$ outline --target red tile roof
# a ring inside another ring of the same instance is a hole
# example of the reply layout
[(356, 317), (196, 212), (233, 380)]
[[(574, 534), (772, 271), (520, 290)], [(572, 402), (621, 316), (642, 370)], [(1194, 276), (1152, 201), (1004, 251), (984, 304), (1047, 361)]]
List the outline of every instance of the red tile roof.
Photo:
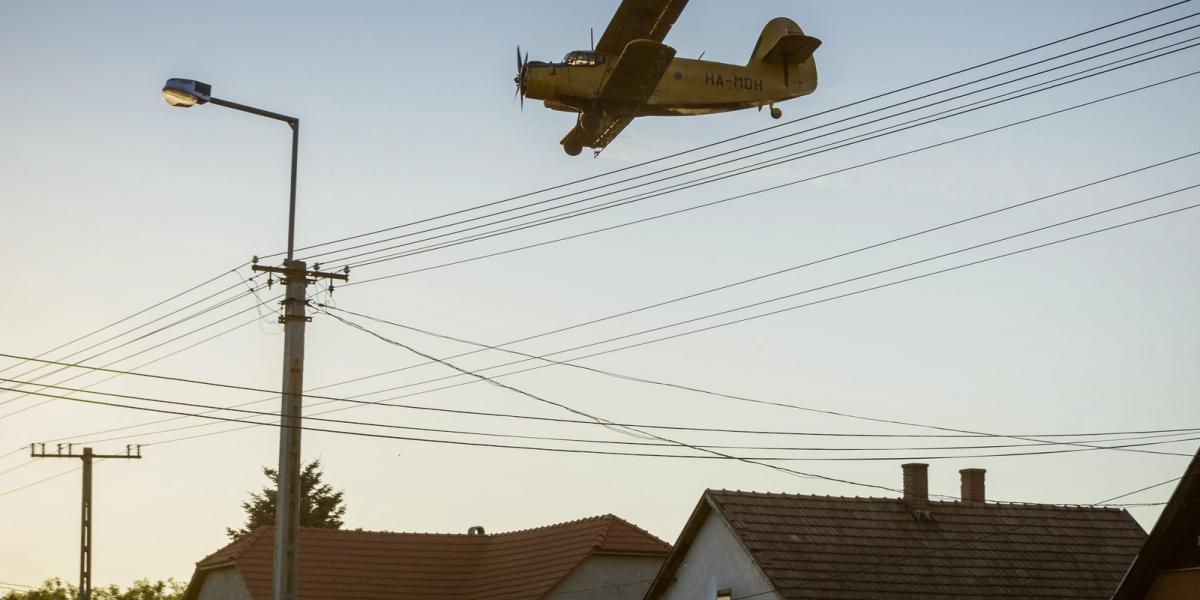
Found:
[[(671, 546), (649, 533), (611, 514), (533, 529), (488, 535), (397, 533), (302, 528), (300, 539), (301, 599), (306, 600), (353, 598), (365, 600), (388, 599), (533, 600), (544, 596), (593, 553), (665, 557)], [(274, 534), (273, 527), (262, 527), (198, 562), (186, 598), (195, 598), (206, 572), (228, 566), (236, 567), (253, 600), (270, 600)]]
[(903, 499), (831, 497), (708, 490), (647, 597), (652, 598), (665, 589), (671, 573), (691, 542), (688, 536), (711, 511), (720, 513), (780, 596), (785, 600), (983, 599), (1108, 599), (1146, 537), (1142, 529), (1125, 510), (1051, 505), (941, 502), (928, 502), (929, 518), (918, 518)]

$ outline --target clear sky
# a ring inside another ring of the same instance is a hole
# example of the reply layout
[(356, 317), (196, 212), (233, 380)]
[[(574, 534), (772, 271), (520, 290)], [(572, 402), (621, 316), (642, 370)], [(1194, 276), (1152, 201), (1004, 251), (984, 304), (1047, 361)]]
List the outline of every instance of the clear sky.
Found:
[[(285, 125), (212, 106), (172, 110), (158, 96), (167, 77), (190, 77), (213, 83), (215, 96), (301, 117), (298, 241), (306, 245), (399, 224), (593, 175), (777, 123), (764, 112), (636, 120), (599, 159), (565, 156), (558, 143), (574, 117), (512, 102), (515, 45), (546, 61), (587, 45), (589, 27), (599, 35), (618, 3), (26, 2), (0, 2), (0, 254), (4, 260), (0, 353), (35, 355), (284, 246), (289, 136)], [(1030, 253), (730, 327), (582, 361), (597, 368), (806, 407), (998, 433), (1113, 432), (1200, 427), (1196, 210)], [(554, 245), (338, 290), (333, 297), (341, 308), (493, 345), (784, 268), (1199, 150), (1195, 77), (900, 159), (700, 210)], [(613, 512), (672, 542), (705, 487), (841, 495), (893, 494), (722, 461), (549, 454), (305, 433), (305, 458), (321, 457), (329, 484), (346, 491), (347, 527), (397, 531), (463, 532), (475, 524), (499, 532)], [(94, 571), (97, 583), (190, 576), (193, 563), (226, 543), (224, 527), (240, 525), (246, 493), (265, 483), (259, 468), (276, 462), (277, 430), (263, 427), (180, 440), (231, 428), (180, 420), (101, 434), (163, 416), (2, 393), (0, 455), (32, 442), (89, 441), (104, 453), (146, 443), (144, 460), (97, 463)], [(816, 54), (822, 83), (814, 95), (782, 104), (786, 120), (814, 113), (1167, 4), (1109, 0), (856, 2), (693, 0), (667, 39), (682, 56), (743, 63), (768, 19), (788, 15), (825, 42)], [(920, 147), (1190, 72), (1199, 48), (1078, 84), (719, 183), (498, 238), (356, 269), (351, 278), (363, 280), (493, 252), (695, 205)], [(547, 353), (834, 282), (1198, 183), (1193, 159), (931, 235), (692, 300), (517, 345), (524, 352)], [(613, 421), (723, 428), (851, 433), (918, 433), (922, 430), (738, 402), (555, 367), (503, 378), (510, 384)], [(956, 496), (959, 468), (986, 467), (989, 497), (1032, 502), (1092, 503), (1179, 475), (1186, 456), (1095, 451), (1031, 456), (930, 460), (932, 491)], [(0, 459), (0, 581), (27, 584), (77, 574), (78, 472), (6, 493), (76, 466), (63, 460), (32, 461), (20, 450)], [(269, 305), (262, 319), (139, 370), (277, 389), (282, 337)], [(307, 384), (319, 386), (421, 362), (406, 352), (318, 314), (308, 330)], [(821, 298), (1195, 203), (1192, 190), (1013, 241), (734, 315)], [(165, 342), (113, 367), (130, 369), (247, 321), (249, 311), (176, 342), (169, 339), (255, 305), (244, 295), (226, 306), (92, 359), (124, 338), (81, 352), (103, 335), (50, 354), (101, 365)], [(329, 415), (354, 420), (499, 433), (629, 440), (602, 429), (369, 407)], [(403, 399), (403, 403), (563, 418), (570, 414), (488, 385), (468, 385)], [(869, 447), (1014, 443), (958, 439), (801, 438), (676, 433), (691, 444)], [(220, 406), (263, 398), (261, 394), (118, 377), (92, 389)], [(799, 471), (898, 488), (902, 458), (964, 451), (866, 452), (896, 461), (785, 463)], [(418, 383), (453, 373), (428, 366), (322, 391), (339, 397)], [(373, 324), (383, 334), (439, 356), (459, 354), (465, 345)], [(1190, 4), (1067, 44), (1064, 51), (1195, 12)], [(252, 275), (245, 267), (129, 325), (203, 298)], [(512, 359), (492, 351), (459, 359), (466, 368), (482, 368)], [(1190, 455), (1198, 444), (1187, 435), (1152, 449)], [(780, 135), (855, 113), (849, 110), (779, 128)], [(1129, 502), (1164, 502), (1171, 486), (1130, 497)], [(1048, 50), (981, 71), (982, 75), (1051, 55)], [(1159, 508), (1129, 509), (1148, 530)], [(379, 400), (438, 386), (423, 383), (368, 399)], [(794, 453), (805, 457), (862, 455), (845, 451)], [(1196, 24), (1193, 18), (1129, 41)], [(96, 384), (94, 374), (62, 385)]]

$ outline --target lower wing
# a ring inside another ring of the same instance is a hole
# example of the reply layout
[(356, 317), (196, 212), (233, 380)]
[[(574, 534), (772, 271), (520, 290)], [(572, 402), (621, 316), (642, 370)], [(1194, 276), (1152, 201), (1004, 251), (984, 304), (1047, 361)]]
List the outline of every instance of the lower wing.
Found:
[(608, 145), (632, 120), (654, 91), (675, 55), (673, 48), (651, 40), (636, 40), (629, 43), (609, 74), (595, 102), (595, 108), (582, 114), (576, 126), (561, 142), (567, 149), (587, 147), (601, 149)]

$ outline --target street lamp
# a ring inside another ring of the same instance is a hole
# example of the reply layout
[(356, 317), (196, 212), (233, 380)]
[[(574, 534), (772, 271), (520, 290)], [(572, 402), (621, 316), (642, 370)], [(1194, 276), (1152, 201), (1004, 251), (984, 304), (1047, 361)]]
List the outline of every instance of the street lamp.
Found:
[(291, 161), (287, 252), (283, 267), (271, 267), (254, 264), (253, 270), (279, 274), (286, 285), (283, 316), (279, 319), (284, 325), (284, 353), (276, 519), (273, 594), (274, 600), (299, 600), (298, 588), (300, 487), (300, 466), (304, 349), (306, 289), (310, 279), (325, 278), (347, 280), (347, 274), (325, 273), (308, 269), (304, 261), (294, 260), (294, 232), (299, 119), (212, 97), (210, 84), (188, 79), (172, 78), (167, 81), (162, 90), (162, 97), (170, 105), (183, 108), (209, 103), (285, 122), (293, 131)]
[(189, 107), (194, 105), (207, 103), (211, 96), (211, 85), (193, 80), (173, 78), (167, 81), (162, 91), (162, 97), (168, 104), (178, 107)]
[(299, 118), (268, 111), (228, 101), (211, 96), (211, 85), (200, 81), (178, 78), (172, 78), (167, 80), (162, 90), (162, 99), (172, 106), (185, 108), (200, 104), (209, 103), (285, 122), (293, 131), (291, 167), (287, 256), (285, 266), (293, 260), (294, 247), (295, 198), (298, 150)]

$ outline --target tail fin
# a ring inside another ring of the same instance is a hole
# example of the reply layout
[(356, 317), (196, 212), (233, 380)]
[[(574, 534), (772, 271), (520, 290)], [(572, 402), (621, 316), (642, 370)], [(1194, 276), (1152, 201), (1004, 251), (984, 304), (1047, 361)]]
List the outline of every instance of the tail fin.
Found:
[(752, 53), (750, 64), (757, 63), (778, 64), (782, 66), (785, 85), (788, 85), (793, 66), (799, 66), (799, 75), (803, 79), (809, 71), (815, 81), (815, 63), (812, 59), (813, 52), (822, 44), (818, 38), (805, 35), (797, 23), (785, 17), (778, 17), (768, 22), (764, 28)]
[(756, 62), (777, 63), (786, 60), (793, 64), (805, 63), (821, 43), (819, 39), (805, 35), (799, 25), (789, 18), (783, 17), (777, 17), (766, 24), (758, 40), (749, 62)]

